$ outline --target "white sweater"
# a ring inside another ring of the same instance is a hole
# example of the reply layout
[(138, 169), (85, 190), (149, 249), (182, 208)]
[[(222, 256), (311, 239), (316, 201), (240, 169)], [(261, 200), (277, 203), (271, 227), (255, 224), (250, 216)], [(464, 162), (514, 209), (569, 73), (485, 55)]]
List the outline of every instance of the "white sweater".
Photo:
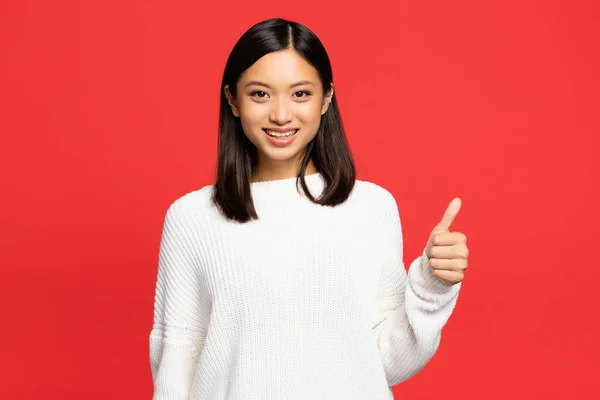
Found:
[[(294, 400), (393, 400), (391, 387), (413, 376), (426, 365), (438, 348), (442, 329), (454, 309), (461, 283), (450, 287), (432, 275), (425, 252), (412, 262), (407, 273), (403, 263), (403, 245), (401, 224), (395, 199), (387, 190), (371, 182), (358, 180), (347, 202), (333, 208), (314, 204), (296, 190), (296, 178), (278, 180), (252, 183), (252, 193), (259, 220), (243, 224), (225, 219), (211, 203), (212, 184), (191, 192), (174, 201), (166, 213), (160, 247), (154, 306), (154, 322), (149, 338), (151, 368), (154, 387), (154, 400)], [(311, 192), (317, 197), (324, 186), (322, 176), (318, 173), (306, 177)]]

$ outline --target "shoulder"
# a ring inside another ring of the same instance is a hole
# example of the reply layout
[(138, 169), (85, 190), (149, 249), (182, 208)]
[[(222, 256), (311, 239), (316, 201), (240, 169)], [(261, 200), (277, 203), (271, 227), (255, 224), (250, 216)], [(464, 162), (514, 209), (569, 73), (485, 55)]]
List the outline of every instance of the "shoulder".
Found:
[(166, 211), (166, 219), (174, 220), (178, 220), (205, 215), (209, 215), (213, 211), (214, 207), (211, 200), (213, 185), (207, 185), (198, 189), (184, 193), (171, 202)]
[(391, 192), (386, 188), (376, 183), (370, 181), (357, 179), (355, 182), (355, 187), (353, 193), (353, 195), (358, 202), (367, 204), (372, 208), (387, 213), (391, 212), (393, 213), (397, 212), (397, 203), (395, 198)]
[(384, 248), (394, 248), (394, 245), (388, 246), (390, 240), (395, 241), (392, 243), (397, 243), (397, 240), (402, 240), (402, 225), (397, 202), (393, 194), (386, 188), (374, 182), (357, 180), (356, 183), (358, 202), (363, 203), (362, 208), (369, 217), (370, 222), (374, 228), (370, 233), (377, 238), (378, 242), (384, 244)]

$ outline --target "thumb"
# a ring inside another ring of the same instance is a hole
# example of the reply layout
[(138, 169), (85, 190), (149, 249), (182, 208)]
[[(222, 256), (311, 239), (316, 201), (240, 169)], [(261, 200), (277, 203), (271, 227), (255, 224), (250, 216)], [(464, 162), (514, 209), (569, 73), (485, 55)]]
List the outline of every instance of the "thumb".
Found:
[(437, 233), (448, 232), (459, 211), (461, 207), (462, 201), (460, 198), (456, 197), (451, 201), (444, 214), (441, 220), (435, 228), (434, 231)]

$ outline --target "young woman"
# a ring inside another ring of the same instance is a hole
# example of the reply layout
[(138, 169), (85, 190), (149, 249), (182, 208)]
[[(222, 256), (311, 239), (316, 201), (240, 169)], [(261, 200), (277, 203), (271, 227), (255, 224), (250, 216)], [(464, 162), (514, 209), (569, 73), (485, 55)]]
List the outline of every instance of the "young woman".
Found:
[(304, 25), (278, 18), (257, 23), (241, 37), (228, 58), (222, 82), (218, 154), (215, 183), (185, 195), (173, 202), (166, 213), (161, 241), (154, 309), (154, 322), (150, 337), (150, 357), (155, 399), (241, 400), (290, 399), (393, 400), (391, 387), (415, 375), (431, 359), (439, 346), (441, 331), (455, 307), (468, 256), (464, 234), (448, 231), (460, 205), (460, 199), (453, 200), (440, 223), (433, 230), (423, 254), (405, 272), (401, 224), (395, 199), (387, 190), (371, 182), (357, 180), (334, 92), (332, 70), (327, 53), (318, 38)]

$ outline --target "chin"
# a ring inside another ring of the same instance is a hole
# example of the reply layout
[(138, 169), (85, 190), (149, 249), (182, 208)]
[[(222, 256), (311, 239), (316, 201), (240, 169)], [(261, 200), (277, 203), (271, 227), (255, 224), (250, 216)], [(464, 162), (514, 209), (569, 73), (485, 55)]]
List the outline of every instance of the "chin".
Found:
[(263, 154), (269, 159), (275, 161), (287, 161), (292, 159), (299, 155), (300, 151), (296, 149), (268, 149), (267, 151), (263, 151)]

